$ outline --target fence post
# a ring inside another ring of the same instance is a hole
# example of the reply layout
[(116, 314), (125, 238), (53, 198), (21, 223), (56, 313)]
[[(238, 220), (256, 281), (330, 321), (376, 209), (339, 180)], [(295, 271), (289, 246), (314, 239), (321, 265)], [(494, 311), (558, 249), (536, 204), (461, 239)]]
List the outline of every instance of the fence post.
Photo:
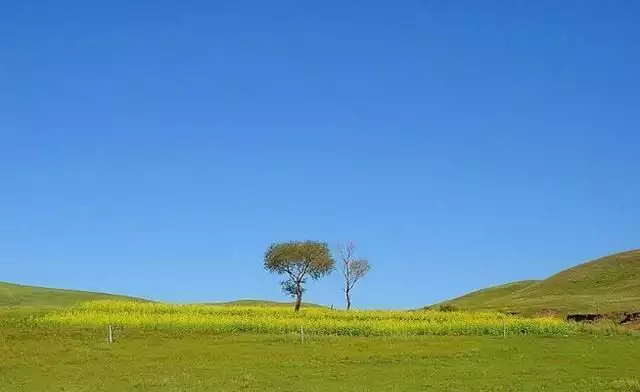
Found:
[(300, 328), (301, 339), (301, 343), (304, 344), (304, 333), (302, 325)]
[(506, 338), (506, 320), (507, 319), (503, 318), (503, 338)]
[(111, 324), (109, 324), (108, 329), (108, 342), (109, 344), (113, 344), (114, 340), (113, 339), (113, 328)]

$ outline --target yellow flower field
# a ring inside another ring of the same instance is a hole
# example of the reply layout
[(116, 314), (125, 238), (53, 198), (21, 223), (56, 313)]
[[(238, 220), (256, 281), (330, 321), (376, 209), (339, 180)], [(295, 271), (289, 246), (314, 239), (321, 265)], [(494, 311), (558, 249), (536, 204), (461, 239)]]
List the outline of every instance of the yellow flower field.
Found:
[(460, 335), (565, 335), (577, 332), (578, 328), (573, 324), (552, 318), (524, 318), (491, 312), (477, 313), (432, 311), (347, 311), (318, 308), (303, 309), (297, 313), (288, 308), (205, 305), (176, 305), (105, 300), (85, 303), (74, 308), (46, 315), (41, 319), (42, 323), (87, 326), (105, 326), (110, 324), (125, 327), (191, 329), (202, 329), (217, 332), (239, 333), (244, 332), (280, 334), (299, 333), (301, 326), (305, 334), (368, 336)]

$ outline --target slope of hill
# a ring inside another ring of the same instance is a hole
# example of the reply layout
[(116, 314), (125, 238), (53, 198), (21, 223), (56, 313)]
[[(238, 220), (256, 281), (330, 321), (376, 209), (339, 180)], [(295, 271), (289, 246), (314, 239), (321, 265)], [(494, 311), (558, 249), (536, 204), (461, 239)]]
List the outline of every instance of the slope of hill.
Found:
[(640, 249), (608, 256), (570, 268), (541, 281), (523, 281), (478, 291), (444, 302), (467, 310), (500, 310), (530, 313), (551, 310), (563, 313), (574, 312), (589, 312), (602, 313), (640, 310)]
[(71, 306), (81, 302), (93, 300), (106, 299), (116, 299), (141, 300), (134, 298), (108, 294), (69, 290), (56, 289), (28, 286), (0, 282), (0, 307), (30, 307), (37, 308), (60, 307)]
[[(246, 299), (244, 300), (238, 300), (227, 302), (210, 303), (211, 305), (232, 306), (254, 306), (277, 307), (292, 307), (296, 304), (293, 302), (283, 302), (264, 300)], [(301, 307), (307, 307), (320, 308), (324, 306), (311, 303), (303, 302)]]
[[(72, 306), (82, 302), (88, 301), (109, 299), (114, 300), (125, 300), (144, 301), (143, 299), (111, 294), (100, 293), (72, 290), (56, 289), (22, 285), (0, 282), (0, 308), (5, 308), (9, 307), (14, 308), (20, 307), (41, 308), (50, 308)], [(281, 307), (294, 307), (294, 302), (282, 302), (250, 299), (252, 300), (238, 300), (229, 302), (209, 303), (213, 305), (230, 306), (258, 306)], [(303, 303), (302, 307), (321, 307), (323, 306), (311, 303)]]
[(500, 303), (503, 298), (522, 289), (538, 282), (535, 280), (529, 280), (525, 281), (518, 281), (475, 291), (452, 300), (444, 302), (453, 305), (458, 308), (467, 309), (477, 308), (482, 305), (486, 309), (490, 309), (493, 303)]

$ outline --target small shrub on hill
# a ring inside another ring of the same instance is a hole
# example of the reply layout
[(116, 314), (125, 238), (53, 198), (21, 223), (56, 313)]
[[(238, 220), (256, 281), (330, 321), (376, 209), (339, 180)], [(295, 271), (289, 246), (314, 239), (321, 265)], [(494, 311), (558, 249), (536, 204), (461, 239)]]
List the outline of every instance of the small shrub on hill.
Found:
[(457, 307), (451, 304), (443, 304), (439, 306), (437, 310), (443, 312), (456, 312), (461, 310)]

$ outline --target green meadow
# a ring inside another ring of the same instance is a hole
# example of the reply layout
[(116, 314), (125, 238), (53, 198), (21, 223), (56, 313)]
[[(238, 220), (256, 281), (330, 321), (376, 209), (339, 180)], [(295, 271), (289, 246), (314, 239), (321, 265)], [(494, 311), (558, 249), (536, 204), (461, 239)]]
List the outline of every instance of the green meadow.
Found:
[(640, 361), (640, 339), (635, 336), (608, 336), (590, 335), (545, 337), (524, 335), (502, 337), (490, 336), (308, 336), (303, 343), (296, 334), (219, 333), (198, 329), (153, 329), (126, 327), (116, 329), (114, 345), (107, 343), (107, 330), (103, 327), (36, 325), (26, 322), (21, 325), (2, 325), (0, 341), (0, 392), (44, 392), (75, 391), (79, 392), (146, 391), (481, 391), (640, 391), (638, 368)]

